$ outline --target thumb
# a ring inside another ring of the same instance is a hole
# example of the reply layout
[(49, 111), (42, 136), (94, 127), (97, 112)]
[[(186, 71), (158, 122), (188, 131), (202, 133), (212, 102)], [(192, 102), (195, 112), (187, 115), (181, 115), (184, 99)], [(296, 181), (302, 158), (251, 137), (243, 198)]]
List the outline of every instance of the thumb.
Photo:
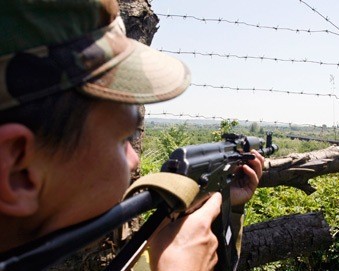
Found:
[(199, 216), (200, 218), (203, 217), (207, 219), (209, 218), (211, 223), (214, 221), (219, 214), (221, 209), (222, 197), (220, 193), (219, 192), (215, 192), (200, 208), (193, 213), (195, 215)]

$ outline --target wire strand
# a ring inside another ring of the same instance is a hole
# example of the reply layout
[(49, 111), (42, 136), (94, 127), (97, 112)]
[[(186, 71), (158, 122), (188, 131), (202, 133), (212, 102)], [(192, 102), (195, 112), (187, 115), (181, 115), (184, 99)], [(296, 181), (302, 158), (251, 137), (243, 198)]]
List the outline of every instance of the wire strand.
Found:
[(206, 84), (191, 83), (192, 86), (207, 88), (222, 89), (227, 89), (235, 91), (249, 91), (256, 92), (254, 91), (264, 92), (292, 94), (301, 95), (305, 95), (321, 97), (332, 97), (336, 99), (339, 99), (337, 95), (330, 93), (322, 94), (324, 93), (314, 93), (302, 91), (279, 90), (273, 88), (269, 89), (252, 87), (252, 88), (233, 87), (221, 85), (222, 86), (217, 86), (209, 84), (204, 83)]
[(325, 29), (323, 30), (317, 30), (292, 28), (275, 26), (269, 26), (257, 24), (253, 24), (242, 21), (236, 20), (238, 21), (233, 21), (221, 18), (201, 18), (191, 15), (168, 14), (165, 14), (157, 13), (156, 15), (160, 17), (169, 18), (182, 18), (183, 20), (190, 19), (191, 19), (206, 23), (210, 22), (225, 23), (236, 25), (240, 25), (257, 28), (258, 29), (269, 29), (279, 31), (277, 30), (289, 31), (297, 33), (306, 33), (310, 34), (317, 33), (323, 33), (335, 35), (339, 36), (339, 33)]
[(339, 30), (338, 26), (336, 26), (333, 22), (332, 23), (328, 17), (323, 15), (314, 8), (309, 5), (309, 4), (302, 0), (299, 0), (299, 2), (305, 5), (309, 8), (314, 12), (324, 19), (338, 30)]
[(206, 53), (201, 52), (197, 51), (183, 51), (180, 49), (176, 51), (164, 49), (160, 48), (159, 51), (167, 53), (183, 55), (193, 55), (194, 57), (198, 56), (217, 57), (230, 59), (228, 58), (235, 58), (247, 60), (249, 59), (260, 60), (262, 61), (265, 60), (277, 62), (288, 62), (292, 64), (297, 63), (303, 63), (316, 64), (324, 66), (334, 66), (339, 67), (339, 62), (337, 63), (326, 62), (322, 61), (308, 60), (307, 58), (301, 59), (285, 59), (277, 57), (254, 56), (240, 56), (235, 54), (217, 53), (212, 52)]

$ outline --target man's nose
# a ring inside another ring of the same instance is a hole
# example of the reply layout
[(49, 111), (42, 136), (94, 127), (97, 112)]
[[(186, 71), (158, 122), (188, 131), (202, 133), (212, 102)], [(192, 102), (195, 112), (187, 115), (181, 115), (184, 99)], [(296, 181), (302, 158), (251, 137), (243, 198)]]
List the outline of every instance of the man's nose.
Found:
[(130, 170), (132, 171), (136, 170), (140, 162), (140, 160), (137, 153), (136, 152), (133, 148), (130, 142), (127, 142), (126, 149), (126, 155)]

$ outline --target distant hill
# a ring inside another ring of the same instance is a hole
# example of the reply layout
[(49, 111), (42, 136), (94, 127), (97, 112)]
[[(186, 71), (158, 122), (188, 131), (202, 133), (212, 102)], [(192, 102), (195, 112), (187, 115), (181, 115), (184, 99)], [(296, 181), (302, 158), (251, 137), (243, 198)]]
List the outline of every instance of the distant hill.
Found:
[(191, 124), (208, 125), (218, 125), (220, 124), (220, 120), (215, 120), (207, 119), (209, 120), (203, 119), (186, 119), (180, 118), (182, 119), (168, 118), (149, 118), (145, 117), (145, 123), (164, 124), (180, 124), (187, 123)]
[[(181, 124), (186, 123), (200, 125), (219, 125), (221, 121), (220, 119), (206, 119), (190, 118), (192, 119), (186, 118), (187, 119), (181, 118), (161, 118), (147, 117), (146, 115), (145, 119), (145, 123), (162, 124)], [(288, 127), (288, 124), (276, 124), (272, 122), (257, 122), (259, 125), (263, 127), (267, 126), (284, 127)], [(249, 126), (256, 121), (239, 121), (239, 125), (242, 126)]]

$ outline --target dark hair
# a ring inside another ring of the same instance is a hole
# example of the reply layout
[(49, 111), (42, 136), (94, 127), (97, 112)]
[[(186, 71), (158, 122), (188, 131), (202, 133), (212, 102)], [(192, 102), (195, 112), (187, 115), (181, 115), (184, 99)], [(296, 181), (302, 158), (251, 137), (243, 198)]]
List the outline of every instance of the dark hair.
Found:
[(19, 123), (24, 125), (30, 129), (37, 137), (40, 145), (53, 152), (62, 147), (66, 153), (73, 151), (76, 147), (81, 135), (83, 126), (91, 107), (97, 99), (92, 97), (86, 96), (73, 89), (70, 90), (43, 98), (34, 101), (20, 106), (14, 107), (8, 110), (0, 111), (0, 124), (11, 123)]

